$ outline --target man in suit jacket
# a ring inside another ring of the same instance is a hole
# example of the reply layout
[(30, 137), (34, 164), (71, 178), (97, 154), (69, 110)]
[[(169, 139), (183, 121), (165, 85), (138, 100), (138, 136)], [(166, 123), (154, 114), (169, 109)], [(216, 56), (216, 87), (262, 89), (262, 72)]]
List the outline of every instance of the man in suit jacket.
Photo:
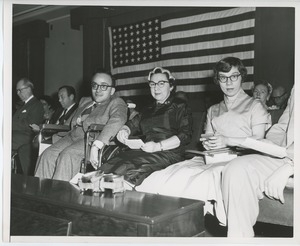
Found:
[[(60, 87), (58, 91), (58, 96), (61, 107), (60, 107), (56, 110), (55, 111), (51, 117), (46, 123), (47, 124), (67, 125), (70, 126), (71, 120), (74, 113), (78, 106), (78, 105), (75, 101), (76, 97), (76, 93), (75, 89), (71, 86), (63, 85), (65, 86)], [(39, 132), (41, 128), (37, 125), (33, 124), (31, 126), (35, 132)]]
[(64, 85), (59, 88), (58, 92), (58, 96), (61, 107), (55, 111), (49, 123), (52, 124), (70, 124), (71, 120), (70, 116), (74, 113), (78, 106), (75, 101), (76, 96), (76, 92), (74, 88), (72, 86)]
[[(33, 92), (33, 87), (34, 89), (33, 83), (26, 78), (21, 78), (23, 79), (19, 80), (16, 86), (17, 93), (19, 97), (23, 103), (17, 110), (14, 114), (12, 120), (12, 150), (18, 152), (19, 158), (22, 161), (22, 153), (20, 153), (21, 146), (31, 143), (34, 136), (34, 132), (32, 130), (30, 126), (33, 124), (40, 124), (43, 122), (43, 118), (44, 112), (42, 103), (38, 99), (34, 97)], [(22, 169), (24, 168), (22, 165)]]
[(33, 89), (34, 87), (32, 82), (25, 78), (19, 80), (16, 86), (17, 93), (23, 104), (14, 114), (12, 120), (12, 149), (16, 150), (22, 145), (31, 141), (34, 134), (30, 126), (32, 124), (41, 124), (43, 121), (43, 116), (44, 112), (42, 103), (33, 95)]
[[(61, 108), (57, 109), (50, 118), (47, 123), (49, 124), (66, 125), (70, 125), (72, 115), (77, 108), (77, 104), (75, 103), (75, 99), (76, 93), (74, 88), (70, 86), (63, 86), (59, 88), (58, 93), (59, 101), (61, 105)], [(40, 130), (39, 125), (35, 124), (30, 124), (31, 128), (32, 128), (36, 135), (33, 140), (34, 141), (29, 143), (21, 146), (18, 151), (20, 163), (22, 167), (23, 174), (28, 175), (34, 175), (34, 171), (36, 162), (38, 155), (38, 151), (39, 145), (38, 141), (37, 134)], [(44, 134), (43, 138), (44, 137), (48, 138)], [(51, 134), (49, 137), (51, 141)]]
[[(77, 109), (79, 104), (75, 103), (76, 93), (75, 89), (71, 86), (63, 85), (65, 86), (60, 87), (58, 91), (58, 96), (61, 107), (56, 111), (51, 119), (50, 124), (55, 124), (66, 125), (70, 126), (72, 118), (76, 109)], [(61, 133), (54, 134), (52, 138), (53, 143), (57, 141), (62, 137), (66, 135), (66, 132), (59, 132)]]
[(263, 193), (272, 199), (276, 199), (284, 203), (283, 191), (288, 182), (289, 177), (294, 174), (294, 95), (294, 89), (293, 89), (287, 106), (283, 114), (277, 124), (273, 125), (266, 137), (266, 141), (274, 143), (287, 149), (287, 157), (283, 158), (276, 158), (264, 155), (248, 155), (236, 158), (232, 161), (224, 168), (223, 173), (222, 191), (225, 208), (227, 214), (228, 228), (228, 237), (254, 237), (253, 226), (256, 222), (259, 211), (258, 200), (263, 198)]
[(80, 164), (84, 156), (84, 135), (88, 128), (92, 124), (101, 124), (105, 125), (101, 133), (95, 137), (95, 139), (92, 143), (91, 154), (91, 158), (93, 162), (97, 159), (98, 150), (109, 144), (110, 140), (114, 137), (123, 125), (125, 124), (127, 116), (127, 107), (124, 101), (120, 98), (114, 96), (115, 88), (114, 80), (109, 73), (100, 71), (95, 73), (92, 79), (91, 85), (92, 89), (92, 97), (82, 98), (71, 122), (71, 131), (64, 137), (45, 150), (38, 161), (35, 177), (50, 178), (69, 181), (74, 175), (80, 171)]

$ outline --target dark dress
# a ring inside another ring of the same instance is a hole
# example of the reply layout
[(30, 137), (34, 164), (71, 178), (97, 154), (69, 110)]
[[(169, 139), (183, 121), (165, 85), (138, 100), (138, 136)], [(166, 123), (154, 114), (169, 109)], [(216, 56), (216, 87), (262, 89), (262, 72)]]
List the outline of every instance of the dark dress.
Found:
[(152, 153), (148, 153), (141, 150), (130, 150), (122, 152), (115, 157), (105, 163), (101, 166), (101, 170), (105, 173), (113, 173), (123, 175), (126, 180), (133, 184), (138, 185), (153, 172), (164, 168), (172, 164), (182, 161), (184, 158), (184, 146), (190, 142), (192, 133), (192, 121), (191, 110), (184, 102), (177, 98), (169, 97), (164, 104), (160, 104), (154, 103), (149, 107), (144, 110), (138, 115), (125, 124), (131, 129), (131, 135), (135, 135), (140, 134), (144, 135), (144, 142), (152, 141), (157, 142), (167, 139), (173, 136), (177, 136), (180, 141), (180, 146), (171, 150), (160, 151)]

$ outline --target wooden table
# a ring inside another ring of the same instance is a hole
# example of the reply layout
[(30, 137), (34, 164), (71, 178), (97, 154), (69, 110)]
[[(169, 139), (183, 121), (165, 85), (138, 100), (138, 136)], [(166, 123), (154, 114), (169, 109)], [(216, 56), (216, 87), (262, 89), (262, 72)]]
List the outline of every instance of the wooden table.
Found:
[(105, 194), (87, 195), (80, 194), (79, 190), (68, 182), (48, 179), (43, 179), (15, 174), (12, 174), (11, 201), (11, 235), (69, 235), (92, 236), (132, 236), (177, 237), (204, 236), (204, 229), (203, 202), (195, 200), (172, 197), (132, 191), (126, 191), (122, 193), (117, 193), (111, 196), (106, 196)]

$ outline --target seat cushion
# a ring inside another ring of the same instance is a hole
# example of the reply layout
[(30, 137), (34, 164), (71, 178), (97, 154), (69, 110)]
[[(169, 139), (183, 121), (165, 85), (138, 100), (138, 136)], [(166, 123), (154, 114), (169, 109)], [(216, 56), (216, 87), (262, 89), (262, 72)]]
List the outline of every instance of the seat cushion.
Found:
[(284, 196), (285, 202), (283, 205), (280, 201), (269, 199), (268, 197), (264, 197), (259, 203), (259, 215), (257, 221), (262, 222), (287, 226), (293, 226), (293, 218), (294, 212), (293, 214), (294, 194), (294, 189), (292, 188), (286, 187), (284, 191)]

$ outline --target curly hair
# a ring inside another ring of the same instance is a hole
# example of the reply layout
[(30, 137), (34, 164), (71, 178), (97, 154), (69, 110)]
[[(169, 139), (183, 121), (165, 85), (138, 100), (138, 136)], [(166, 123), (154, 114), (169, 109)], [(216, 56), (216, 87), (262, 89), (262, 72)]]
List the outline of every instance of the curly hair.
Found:
[(148, 76), (148, 81), (150, 81), (152, 75), (155, 74), (162, 73), (160, 74), (165, 74), (168, 80), (170, 85), (173, 86), (175, 86), (175, 79), (174, 77), (169, 70), (165, 69), (161, 67), (156, 67), (151, 71), (150, 72)]
[(237, 67), (238, 70), (241, 75), (242, 81), (243, 82), (245, 81), (247, 74), (247, 70), (240, 59), (235, 57), (227, 57), (217, 62), (213, 70), (214, 71), (214, 75), (213, 80), (214, 78), (214, 83), (218, 84), (219, 74), (219, 72), (225, 72), (225, 73), (229, 72), (232, 68), (233, 67)]

